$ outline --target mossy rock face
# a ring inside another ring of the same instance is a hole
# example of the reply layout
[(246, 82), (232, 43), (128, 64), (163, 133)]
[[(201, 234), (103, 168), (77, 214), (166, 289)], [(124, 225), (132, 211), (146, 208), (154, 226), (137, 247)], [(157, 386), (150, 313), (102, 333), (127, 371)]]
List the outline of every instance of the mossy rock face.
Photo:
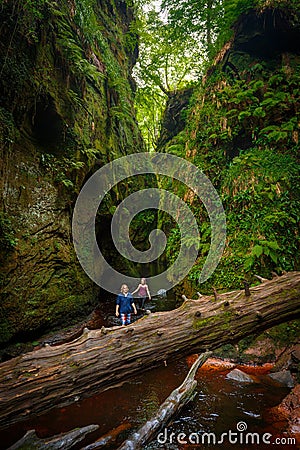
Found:
[(18, 2), (18, 8), (10, 2), (2, 4), (2, 17), (0, 57), (3, 70), (0, 85), (2, 103), (0, 109), (1, 181), (0, 190), (2, 195), (0, 225), (3, 234), (0, 241), (1, 284), (0, 339), (2, 345), (19, 337), (26, 338), (26, 333), (33, 335), (59, 324), (65, 324), (90, 312), (97, 301), (98, 290), (81, 269), (73, 249), (71, 229), (72, 210), (76, 197), (88, 175), (111, 160), (129, 153), (144, 150), (134, 114), (131, 71), (136, 57), (137, 39), (128, 28), (134, 19), (132, 9), (122, 2), (115, 3), (106, 0), (100, 3), (95, 0), (82, 0), (75, 3), (64, 1), (57, 3), (42, 1), (35, 4)]
[(277, 363), (274, 370), (282, 370), (288, 368), (291, 357), (291, 352), (286, 350), (290, 347), (297, 346), (299, 342), (300, 334), (300, 319), (281, 324), (274, 327), (257, 336), (251, 335), (241, 340), (236, 345), (228, 344), (221, 347), (216, 351), (214, 353), (215, 356), (229, 359), (234, 362), (246, 364), (263, 364), (269, 362)]
[[(176, 111), (181, 130), (175, 135), (167, 126), (173, 120), (171, 105), (177, 102), (173, 97), (166, 110), (170, 112), (163, 124), (161, 146), (158, 151), (172, 153), (182, 158), (186, 158), (208, 177), (218, 192), (226, 214), (226, 244), (223, 255), (217, 268), (205, 284), (199, 287), (199, 277), (209, 252), (211, 236), (209, 219), (206, 210), (197, 198), (189, 198), (189, 192), (176, 184), (173, 191), (183, 192), (182, 197), (187, 198), (198, 222), (201, 238), (199, 256), (187, 279), (195, 293), (199, 291), (204, 294), (211, 294), (214, 286), (218, 291), (242, 288), (244, 279), (253, 285), (256, 281), (254, 274), (271, 279), (274, 272), (278, 274), (300, 268), (299, 249), (299, 232), (300, 202), (299, 177), (300, 117), (299, 112), (300, 56), (296, 47), (300, 34), (300, 10), (292, 11), (283, 3), (277, 2), (275, 8), (268, 7), (244, 13), (236, 23), (232, 40), (226, 44), (200, 84), (194, 86), (188, 108), (184, 104), (183, 115)], [(166, 254), (167, 264), (171, 264), (180, 245), (178, 235), (170, 226)], [(182, 117), (186, 117), (185, 124), (182, 129)], [(177, 100), (180, 105), (181, 92)], [(164, 216), (161, 212), (161, 222)]]

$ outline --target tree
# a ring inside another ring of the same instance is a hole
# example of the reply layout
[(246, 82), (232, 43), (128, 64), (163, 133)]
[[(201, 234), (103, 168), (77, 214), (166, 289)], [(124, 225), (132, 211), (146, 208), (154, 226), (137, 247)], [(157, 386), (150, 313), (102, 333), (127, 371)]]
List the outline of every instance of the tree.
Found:
[(168, 20), (175, 33), (185, 41), (189, 40), (191, 36), (198, 41), (205, 52), (207, 58), (211, 57), (214, 43), (217, 37), (224, 12), (223, 1), (221, 0), (180, 0), (175, 2), (174, 0), (163, 0), (162, 4), (162, 8), (168, 10)]
[(151, 9), (140, 13), (139, 33), (140, 37), (139, 57), (134, 72), (138, 87), (136, 94), (137, 117), (149, 151), (154, 148), (160, 132), (160, 124), (167, 99), (170, 96), (193, 80), (201, 70), (202, 50), (197, 39), (192, 36), (187, 40), (182, 37), (162, 14), (154, 9)]
[(148, 149), (149, 150), (155, 149), (160, 132), (160, 125), (168, 97), (192, 82), (196, 82), (202, 76), (205, 66), (211, 61), (217, 50), (228, 37), (228, 30), (241, 11), (254, 4), (256, 0), (250, 0), (243, 4), (242, 0), (165, 0), (156, 8), (148, 1), (142, 1), (137, 13), (139, 18), (136, 30), (140, 37), (139, 56), (134, 72), (137, 83), (137, 89), (135, 102), (137, 111), (137, 118)]

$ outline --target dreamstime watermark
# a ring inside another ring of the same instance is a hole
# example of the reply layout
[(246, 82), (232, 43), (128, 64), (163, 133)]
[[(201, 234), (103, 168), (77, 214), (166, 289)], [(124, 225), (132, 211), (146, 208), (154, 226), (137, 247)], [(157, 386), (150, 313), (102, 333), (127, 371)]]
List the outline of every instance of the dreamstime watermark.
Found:
[(202, 433), (194, 432), (188, 434), (181, 432), (177, 433), (173, 432), (170, 433), (166, 427), (157, 437), (157, 442), (160, 444), (178, 444), (185, 445), (189, 444), (196, 445), (215, 445), (224, 444), (255, 445), (296, 445), (296, 439), (291, 437), (275, 437), (270, 433), (265, 433), (261, 434), (256, 432), (247, 432), (247, 423), (241, 421), (236, 424), (236, 430), (229, 430), (218, 436), (213, 432), (206, 432)]
[[(211, 240), (209, 252), (199, 278), (200, 284), (209, 278), (216, 268), (222, 255), (225, 244), (226, 232), (226, 222), (225, 213), (220, 199), (210, 180), (195, 166), (184, 159), (169, 154), (153, 153), (138, 153), (119, 158), (107, 164), (94, 173), (85, 184), (80, 192), (75, 205), (72, 222), (73, 241), (76, 253), (80, 263), (87, 275), (98, 285), (107, 291), (117, 294), (121, 284), (127, 284), (133, 286), (139, 283), (140, 279), (122, 274), (112, 268), (103, 256), (98, 246), (95, 229), (97, 212), (101, 203), (110, 190), (119, 183), (126, 183), (127, 178), (145, 174), (163, 175), (185, 184), (192, 196), (198, 196), (203, 203), (209, 216), (211, 231)], [(155, 261), (163, 252), (166, 246), (166, 236), (161, 229), (152, 230), (149, 236), (150, 249), (141, 252), (132, 245), (129, 235), (130, 223), (138, 213), (147, 209), (155, 209), (169, 213), (178, 225), (181, 236), (179, 253), (174, 263), (162, 273), (148, 278), (152, 286), (169, 290), (181, 281), (189, 272), (193, 266), (198, 256), (198, 249), (201, 238), (196, 219), (186, 202), (176, 195), (166, 189), (154, 187), (136, 191), (126, 197), (117, 207), (112, 219), (111, 228), (112, 239), (118, 252), (130, 261), (140, 263), (149, 263)]]

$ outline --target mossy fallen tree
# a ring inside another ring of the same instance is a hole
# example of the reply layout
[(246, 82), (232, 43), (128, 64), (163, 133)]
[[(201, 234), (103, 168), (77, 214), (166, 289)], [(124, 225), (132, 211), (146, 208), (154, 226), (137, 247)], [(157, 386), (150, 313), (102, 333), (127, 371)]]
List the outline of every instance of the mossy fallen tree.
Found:
[(151, 314), (127, 327), (116, 327), (98, 330), (86, 330), (77, 340), (57, 346), (48, 346), (0, 364), (0, 426), (3, 427), (26, 418), (30, 415), (47, 411), (54, 407), (61, 406), (121, 384), (137, 373), (193, 353), (200, 353), (217, 348), (228, 343), (234, 343), (251, 334), (257, 334), (280, 323), (300, 317), (300, 272), (291, 272), (250, 289), (250, 296), (243, 291), (234, 291), (214, 296), (202, 296), (197, 300), (188, 299), (176, 310)]

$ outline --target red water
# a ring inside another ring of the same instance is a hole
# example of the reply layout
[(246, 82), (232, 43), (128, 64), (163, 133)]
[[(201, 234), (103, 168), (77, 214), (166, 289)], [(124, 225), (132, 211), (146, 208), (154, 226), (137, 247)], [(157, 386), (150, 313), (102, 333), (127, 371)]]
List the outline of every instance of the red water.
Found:
[[(87, 438), (82, 444), (77, 447), (79, 449), (108, 433), (113, 432), (115, 438), (110, 446), (101, 447), (107, 449), (117, 449), (120, 444), (132, 431), (140, 426), (149, 419), (173, 389), (182, 382), (188, 370), (188, 364), (185, 360), (169, 366), (151, 370), (128, 382), (123, 387), (110, 390), (98, 395), (78, 402), (68, 407), (57, 409), (19, 424), (14, 425), (0, 432), (0, 440), (3, 450), (23, 436), (28, 429), (35, 429), (39, 437), (47, 437), (76, 428), (92, 424), (99, 424), (99, 429)], [(288, 389), (276, 388), (266, 383), (263, 373), (258, 374), (259, 379), (257, 383), (245, 385), (230, 381), (225, 378), (228, 370), (207, 368), (200, 369), (197, 376), (198, 382), (197, 395), (193, 402), (188, 405), (167, 429), (166, 434), (183, 432), (187, 437), (192, 433), (214, 432), (218, 438), (230, 429), (236, 431), (238, 422), (246, 423), (248, 431), (262, 434), (268, 432), (275, 436), (284, 436), (285, 423), (272, 423), (272, 419), (267, 419), (267, 414), (268, 409), (278, 404), (288, 392)], [(270, 446), (242, 445), (232, 445), (227, 442), (219, 445), (203, 446), (167, 442), (162, 444), (156, 441), (144, 448), (151, 449), (173, 449), (178, 450), (196, 448), (232, 449), (241, 450), (270, 448)], [(287, 449), (296, 450), (296, 446), (284, 446), (276, 445), (276, 450)]]

